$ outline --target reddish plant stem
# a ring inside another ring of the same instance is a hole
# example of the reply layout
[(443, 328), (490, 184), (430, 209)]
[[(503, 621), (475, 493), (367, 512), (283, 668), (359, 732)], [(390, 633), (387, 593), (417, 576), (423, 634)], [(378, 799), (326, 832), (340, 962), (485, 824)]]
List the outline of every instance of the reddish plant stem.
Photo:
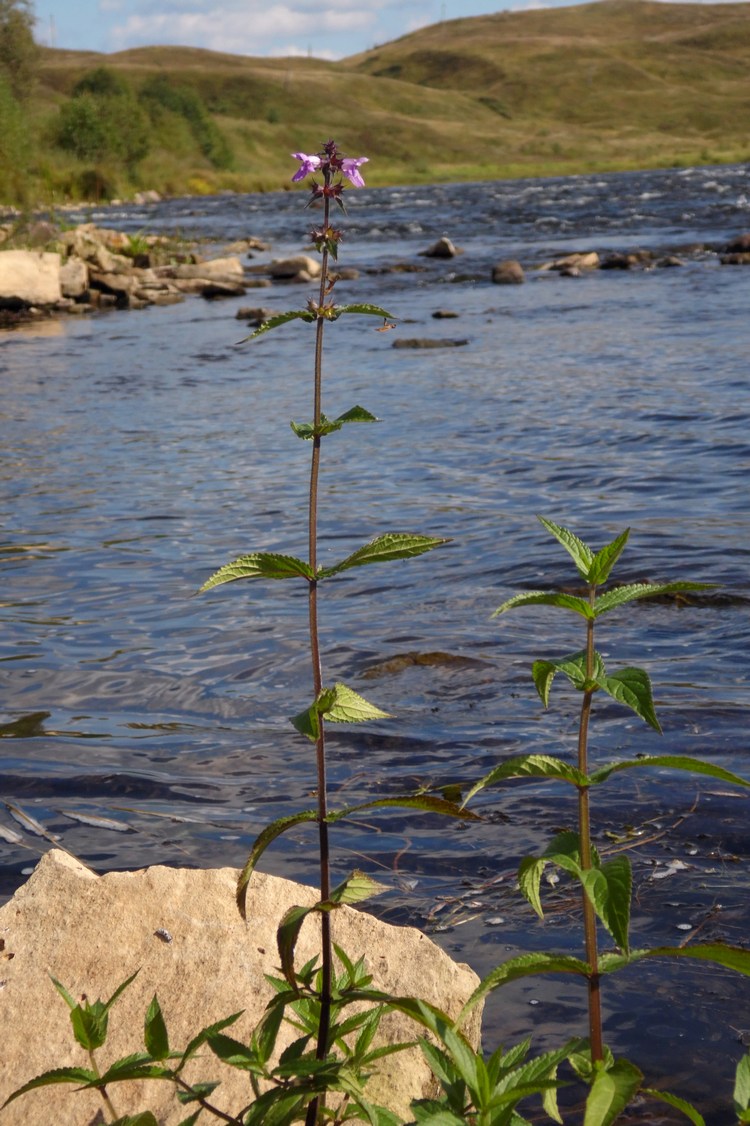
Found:
[[(590, 900), (582, 888), (582, 904), (586, 960), (591, 968), (588, 977), (589, 1034), (592, 1062), (603, 1060), (603, 1040), (596, 916)], [(581, 865), (582, 869), (587, 870), (592, 867), (592, 857), (589, 788), (581, 785), (578, 790), (579, 838)], [(585, 690), (583, 696), (579, 726), (578, 749), (578, 769), (585, 775), (588, 771), (588, 733), (593, 691)], [(587, 619), (586, 660), (586, 680), (591, 681), (594, 673), (594, 618)], [(596, 589), (592, 585), (589, 589), (589, 602), (593, 605)]]
[[(322, 901), (330, 899), (330, 854), (327, 813), (326, 745), (324, 719), (319, 715), (316, 745), (320, 897)], [(329, 911), (321, 911), (320, 915), (321, 925), (321, 973), (320, 1014), (316, 1050), (316, 1059), (324, 1059), (327, 1053), (330, 1023), (332, 970), (332, 943)], [(309, 562), (314, 575), (317, 571), (318, 498), (321, 446), (320, 435), (315, 433), (312, 450), (309, 498)], [(314, 696), (316, 701), (323, 687), (318, 620), (318, 580), (313, 578), (309, 584), (309, 626)], [(316, 324), (314, 367), (314, 427), (320, 426), (322, 414), (322, 365), (324, 318), (319, 312)], [(327, 288), (329, 256), (328, 247), (324, 244), (322, 251), (321, 277), (318, 308), (323, 306)], [(309, 1105), (306, 1117), (306, 1126), (314, 1126), (319, 1119), (323, 1108), (323, 1097), (316, 1097)], [(324, 198), (324, 230), (329, 227), (329, 199), (327, 194)], [(331, 174), (326, 170), (325, 179), (328, 186)]]

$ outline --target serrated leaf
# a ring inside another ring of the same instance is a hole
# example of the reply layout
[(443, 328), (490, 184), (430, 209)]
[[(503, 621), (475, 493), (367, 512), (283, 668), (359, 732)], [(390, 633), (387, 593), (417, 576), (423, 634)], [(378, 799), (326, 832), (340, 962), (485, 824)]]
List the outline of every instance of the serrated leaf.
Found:
[(156, 994), (155, 994), (148, 1008), (145, 1019), (144, 1040), (146, 1048), (152, 1057), (157, 1060), (167, 1059), (170, 1051), (167, 1028), (163, 1016)]
[(176, 1091), (176, 1096), (181, 1105), (187, 1105), (200, 1099), (209, 1097), (220, 1084), (219, 1081), (201, 1081), (192, 1083), (189, 1090), (180, 1089)]
[(27, 1092), (41, 1087), (65, 1083), (74, 1083), (85, 1086), (97, 1081), (97, 1075), (91, 1070), (80, 1067), (64, 1067), (50, 1070), (41, 1074), (21, 1086), (8, 1097), (2, 1105), (6, 1106), (20, 1096)]
[(294, 310), (275, 315), (262, 322), (253, 333), (237, 342), (239, 344), (255, 339), (273, 329), (291, 321), (296, 319), (300, 319), (308, 323), (314, 322), (317, 319), (315, 314), (309, 310)]
[(644, 669), (629, 667), (612, 674), (598, 676), (595, 681), (603, 691), (614, 699), (627, 706), (659, 733), (662, 731), (655, 710), (650, 679)]
[[(550, 689), (555, 675), (559, 672), (563, 673), (578, 691), (592, 690), (594, 686), (587, 678), (587, 651), (580, 651), (575, 654), (554, 661), (548, 660), (536, 660), (532, 666), (532, 676), (544, 707), (548, 707)], [(593, 657), (592, 681), (598, 682), (599, 677), (603, 676), (605, 671), (604, 664), (600, 654), (595, 651)]]
[(317, 742), (320, 733), (319, 716), (320, 714), (317, 706), (314, 702), (309, 708), (295, 716), (290, 718), (290, 721), (299, 734), (304, 736), (314, 743)]
[(208, 1045), (217, 1057), (228, 1066), (260, 1075), (264, 1072), (261, 1064), (253, 1050), (239, 1041), (223, 1033), (219, 1032), (211, 1035), (207, 1038)]
[(330, 319), (337, 319), (340, 315), (349, 314), (357, 314), (372, 315), (385, 320), (392, 320), (393, 316), (381, 307), (373, 304), (365, 303), (358, 303), (341, 306), (336, 305), (334, 311), (335, 315)]
[(70, 1012), (70, 1019), (75, 1039), (86, 1051), (92, 1051), (98, 1049), (106, 1042), (108, 1026), (108, 1018), (106, 1010), (101, 1002), (97, 1002), (88, 1007), (77, 1006)]
[(629, 537), (630, 529), (628, 528), (596, 554), (589, 568), (588, 573), (585, 577), (591, 585), (598, 585), (605, 582), (609, 576), (614, 565), (621, 554)]
[(733, 1100), (735, 1112), (739, 1116), (745, 1112), (750, 1108), (750, 1054), (746, 1054), (740, 1061), (736, 1069), (733, 1093)]
[(661, 947), (633, 950), (628, 954), (605, 953), (601, 955), (599, 968), (602, 973), (615, 972), (634, 964), (646, 958), (658, 958), (662, 957), (683, 958), (711, 962), (725, 967), (746, 976), (750, 976), (750, 950), (721, 943), (696, 944), (677, 947)]
[(657, 584), (645, 583), (629, 584), (609, 590), (595, 599), (594, 606), (594, 618), (630, 601), (671, 593), (687, 592), (697, 590), (712, 589), (717, 584), (685, 582), (677, 581)]
[(643, 755), (636, 759), (622, 760), (596, 770), (589, 776), (590, 785), (601, 784), (614, 773), (629, 769), (662, 767), (709, 776), (721, 781), (744, 787), (750, 787), (749, 781), (719, 766), (688, 756), (663, 755), (657, 756)]
[(277, 580), (300, 577), (311, 580), (315, 577), (309, 564), (295, 557), (276, 553), (260, 552), (241, 556), (218, 570), (201, 586), (198, 593), (203, 593), (220, 585), (241, 579), (267, 578)]
[(606, 1070), (602, 1067), (597, 1068), (586, 1103), (584, 1126), (610, 1126), (619, 1116), (639, 1090), (643, 1077), (638, 1068), (627, 1060), (619, 1060)]
[(549, 778), (567, 782), (577, 787), (588, 785), (588, 777), (577, 768), (553, 756), (541, 755), (519, 755), (506, 760), (474, 784), (468, 792), (463, 804), (466, 805), (473, 796), (488, 786), (509, 778)]
[(299, 824), (317, 820), (317, 810), (306, 810), (277, 820), (266, 826), (253, 843), (250, 855), (240, 874), (237, 887), (236, 897), (240, 914), (245, 918), (247, 886), (259, 859), (270, 843), (289, 829)]
[(267, 1009), (262, 1018), (254, 1030), (252, 1036), (252, 1044), (257, 1057), (262, 1064), (267, 1064), (274, 1052), (278, 1035), (284, 1016), (284, 1005), (277, 1005)]
[(376, 881), (360, 870), (355, 870), (348, 878), (331, 891), (330, 898), (333, 903), (350, 905), (361, 902), (389, 891), (389, 887)]
[(339, 563), (329, 567), (320, 567), (316, 576), (320, 579), (327, 578), (348, 569), (374, 563), (388, 562), (415, 557), (449, 541), (450, 540), (407, 533), (386, 533), (376, 538), (354, 552)]
[(682, 1098), (668, 1092), (650, 1088), (641, 1088), (641, 1094), (650, 1098), (655, 1099), (680, 1111), (696, 1126), (705, 1126), (705, 1121), (703, 1117), (694, 1106)]
[(581, 577), (588, 580), (588, 575), (594, 559), (594, 553), (587, 545), (568, 529), (558, 525), (543, 517), (536, 516), (540, 522), (568, 552), (571, 556)]
[(333, 697), (324, 709), (320, 708), (321, 713), (331, 722), (357, 723), (386, 718), (390, 718), (389, 713), (383, 711), (343, 684), (335, 684), (333, 691)]
[(523, 977), (547, 973), (572, 973), (586, 977), (590, 975), (591, 971), (589, 964), (573, 956), (548, 954), (539, 952), (521, 955), (498, 966), (483, 979), (467, 1001), (456, 1019), (455, 1024), (460, 1025), (479, 1002), (491, 992), (503, 985)]
[(300, 438), (306, 440), (310, 440), (317, 436), (323, 436), (341, 429), (343, 423), (339, 420), (329, 420), (325, 414), (321, 414), (320, 422), (317, 425), (313, 423), (297, 423), (293, 421), (290, 424), (292, 431)]
[(496, 617), (512, 608), (531, 605), (549, 605), (574, 611), (588, 620), (595, 616), (590, 604), (586, 599), (561, 592), (535, 591), (530, 591), (512, 597), (495, 610), (491, 616)]
[(99, 1077), (94, 1085), (106, 1085), (114, 1082), (138, 1079), (172, 1079), (173, 1075), (172, 1071), (161, 1064), (155, 1063), (151, 1060), (149, 1055), (144, 1053), (134, 1053), (115, 1062)]
[(541, 879), (546, 862), (544, 858), (528, 856), (521, 860), (518, 871), (518, 877), (519, 889), (540, 918), (544, 917), (540, 893)]
[(358, 404), (357, 404), (337, 417), (336, 421), (343, 424), (352, 423), (373, 423), (381, 421), (379, 418)]
[(630, 863), (626, 856), (622, 855), (614, 858), (597, 867), (581, 870), (579, 877), (586, 893), (597, 915), (618, 946), (624, 951), (629, 950), (629, 930), (632, 887), (632, 875)]
[(427, 794), (403, 795), (377, 799), (362, 803), (333, 812), (329, 812), (328, 821), (332, 823), (345, 819), (356, 813), (375, 808), (394, 808), (413, 809), (464, 820), (481, 820), (480, 816), (469, 811), (465, 808), (443, 798)]
[(202, 1045), (207, 1042), (208, 1037), (213, 1034), (220, 1031), (234, 1023), (243, 1015), (244, 1010), (241, 1010), (208, 1026), (201, 1030), (188, 1044), (175, 1071), (179, 1072)]
[(306, 917), (317, 910), (320, 904), (309, 907), (292, 906), (285, 912), (277, 929), (277, 945), (279, 953), (281, 968), (288, 983), (292, 989), (297, 989), (297, 981), (294, 964), (294, 954), (301, 927)]
[(50, 974), (51, 980), (55, 988), (65, 1001), (68, 1007), (71, 1011), (78, 1007), (77, 1003), (66, 988), (55, 978)]

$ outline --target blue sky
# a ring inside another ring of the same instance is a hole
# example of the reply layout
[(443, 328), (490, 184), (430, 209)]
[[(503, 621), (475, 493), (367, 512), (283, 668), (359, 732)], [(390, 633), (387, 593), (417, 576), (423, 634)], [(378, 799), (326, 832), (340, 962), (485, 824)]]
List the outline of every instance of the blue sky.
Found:
[(161, 44), (196, 46), (233, 53), (260, 56), (311, 55), (324, 58), (340, 58), (363, 51), (440, 20), (487, 14), (501, 10), (559, 6), (567, 0), (35, 0), (34, 7), (37, 19), (36, 38), (42, 43), (62, 48), (90, 50), (107, 53), (138, 46)]

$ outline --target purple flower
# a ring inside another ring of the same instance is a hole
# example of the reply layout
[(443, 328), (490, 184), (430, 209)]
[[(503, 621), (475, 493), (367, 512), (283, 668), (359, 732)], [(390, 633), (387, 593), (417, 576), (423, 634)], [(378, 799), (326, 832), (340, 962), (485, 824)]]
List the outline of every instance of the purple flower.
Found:
[(341, 170), (343, 174), (350, 182), (354, 187), (365, 187), (365, 182), (359, 170), (360, 165), (369, 161), (368, 157), (360, 157), (358, 158), (343, 158), (341, 161)]
[(316, 155), (308, 155), (300, 152), (291, 154), (295, 159), (301, 162), (301, 166), (292, 178), (292, 182), (298, 182), (305, 178), (307, 175), (316, 171), (320, 168), (321, 162), (320, 156)]

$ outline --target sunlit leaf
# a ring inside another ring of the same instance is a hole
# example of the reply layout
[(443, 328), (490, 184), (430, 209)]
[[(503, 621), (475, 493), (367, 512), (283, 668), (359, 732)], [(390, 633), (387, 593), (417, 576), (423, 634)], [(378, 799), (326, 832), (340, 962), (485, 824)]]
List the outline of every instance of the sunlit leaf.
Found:
[(621, 554), (629, 537), (630, 529), (627, 529), (597, 553), (592, 562), (586, 577), (589, 583), (593, 585), (598, 585), (605, 582), (608, 578), (614, 565)]
[(360, 723), (389, 717), (389, 713), (383, 711), (343, 684), (335, 684), (332, 701), (321, 712), (330, 722)]
[(388, 886), (377, 882), (360, 870), (355, 870), (348, 878), (331, 891), (330, 896), (331, 901), (337, 904), (354, 904), (384, 893), (390, 890)]
[(547, 861), (543, 858), (528, 856), (521, 860), (518, 871), (518, 877), (519, 889), (540, 918), (544, 917), (540, 891), (542, 874)]
[(337, 319), (340, 315), (349, 314), (357, 314), (372, 315), (387, 320), (393, 320), (393, 315), (379, 306), (367, 303), (358, 303), (341, 306), (336, 305), (334, 311), (335, 315), (330, 319)]
[(206, 1043), (210, 1035), (220, 1031), (234, 1023), (243, 1015), (244, 1010), (239, 1011), (208, 1026), (201, 1030), (188, 1044), (175, 1071), (179, 1072), (192, 1057), (201, 1046)]
[(327, 578), (351, 568), (374, 563), (388, 562), (417, 556), (449, 541), (445, 539), (406, 533), (387, 533), (376, 538), (354, 552), (339, 563), (329, 567), (318, 568), (317, 578)]
[(547, 778), (565, 781), (575, 786), (588, 786), (588, 777), (575, 767), (554, 756), (540, 755), (521, 755), (511, 757), (493, 769), (471, 787), (464, 800), (464, 806), (477, 793), (489, 786), (510, 778)]
[(618, 946), (626, 952), (629, 948), (629, 930), (632, 887), (632, 875), (630, 863), (626, 856), (622, 855), (614, 858), (597, 867), (581, 870), (580, 877), (584, 889), (598, 916)]
[(91, 1070), (80, 1067), (66, 1067), (47, 1071), (24, 1084), (12, 1093), (5, 1101), (4, 1107), (26, 1092), (42, 1087), (64, 1083), (73, 1083), (84, 1086), (97, 1081), (97, 1075)]
[(657, 756), (643, 755), (635, 759), (619, 761), (593, 771), (589, 777), (589, 781), (593, 785), (603, 782), (612, 774), (623, 770), (641, 768), (652, 768), (659, 767), (689, 772), (709, 776), (721, 781), (744, 787), (750, 786), (749, 781), (719, 766), (689, 756), (675, 755), (661, 755)]
[(521, 955), (506, 962), (497, 967), (486, 976), (468, 999), (456, 1021), (457, 1025), (462, 1023), (471, 1011), (491, 992), (505, 984), (523, 977), (547, 973), (572, 973), (581, 976), (589, 976), (591, 971), (589, 964), (573, 956), (548, 954), (539, 952)]
[(606, 1070), (602, 1067), (597, 1068), (587, 1099), (583, 1126), (610, 1126), (619, 1116), (639, 1090), (643, 1077), (638, 1068), (627, 1060), (619, 1060)]
[(587, 545), (568, 529), (558, 525), (543, 517), (536, 516), (540, 522), (558, 541), (570, 554), (581, 577), (587, 580), (594, 558), (594, 553)]
[(659, 947), (636, 950), (631, 950), (629, 954), (604, 953), (600, 957), (600, 969), (602, 973), (614, 972), (634, 964), (646, 958), (686, 958), (701, 961), (707, 961), (720, 965), (746, 976), (750, 976), (750, 949), (732, 946), (722, 943), (710, 943), (700, 944), (696, 943), (678, 947)]
[(705, 1126), (705, 1121), (703, 1117), (692, 1104), (681, 1098), (671, 1093), (651, 1088), (641, 1088), (640, 1094), (664, 1103), (680, 1111), (696, 1126)]
[(262, 1065), (253, 1049), (226, 1034), (219, 1032), (206, 1037), (208, 1045), (217, 1057), (229, 1066), (260, 1075), (264, 1073)]
[(625, 585), (608, 591), (596, 598), (594, 604), (594, 616), (596, 617), (630, 601), (666, 594), (711, 589), (717, 584), (686, 582), (677, 581), (664, 583), (641, 583)]
[(289, 829), (299, 824), (317, 820), (317, 812), (313, 810), (306, 810), (279, 819), (266, 826), (253, 843), (250, 855), (239, 877), (236, 894), (237, 902), (241, 916), (245, 918), (247, 888), (253, 872), (262, 854), (271, 843)]
[(741, 1121), (747, 1121), (746, 1113), (750, 1107), (750, 1054), (746, 1054), (740, 1061), (736, 1069), (733, 1096), (734, 1109)]
[(148, 1054), (140, 1053), (135, 1053), (115, 1062), (103, 1073), (97, 1083), (106, 1084), (137, 1079), (154, 1079), (171, 1080), (173, 1072), (162, 1064), (152, 1062)]
[(308, 907), (292, 906), (285, 912), (277, 929), (277, 943), (282, 971), (291, 988), (295, 989), (297, 985), (294, 964), (294, 954), (301, 927), (306, 917), (318, 909), (319, 904)]
[(532, 666), (532, 675), (539, 695), (544, 706), (548, 708), (550, 688), (555, 675), (559, 672), (563, 673), (577, 690), (583, 691), (595, 687), (594, 682), (599, 683), (599, 678), (604, 675), (604, 665), (600, 654), (594, 651), (591, 682), (587, 677), (587, 651), (580, 651), (572, 655), (554, 661), (548, 660), (536, 660)]
[(329, 813), (328, 820), (332, 823), (348, 818), (356, 813), (376, 808), (394, 808), (413, 809), (421, 811), (464, 820), (481, 820), (480, 816), (454, 803), (443, 798), (427, 794), (401, 795), (376, 799)]
[(661, 733), (661, 728), (655, 712), (651, 683), (647, 673), (641, 668), (629, 667), (608, 675), (597, 677), (597, 683), (603, 691), (619, 702), (626, 705), (658, 732)]
[(315, 577), (309, 564), (295, 557), (276, 553), (259, 552), (241, 556), (218, 570), (199, 589), (200, 594), (217, 586), (240, 579), (267, 578), (278, 580), (293, 577), (301, 577), (310, 580)]
[(294, 310), (275, 315), (263, 321), (253, 333), (237, 342), (239, 344), (252, 340), (279, 326), (296, 319), (300, 319), (309, 323), (316, 320), (316, 316), (311, 310)]
[(51, 980), (55, 988), (65, 1001), (69, 1009), (73, 1010), (77, 1007), (77, 1003), (67, 989), (57, 979), (50, 975)]
[(322, 413), (320, 422), (317, 426), (313, 423), (299, 423), (291, 422), (291, 428), (298, 437), (307, 440), (340, 430), (347, 423), (376, 422), (381, 420), (359, 405), (355, 406), (335, 419), (330, 420)]
[(295, 716), (290, 718), (290, 722), (299, 733), (307, 738), (313, 743), (317, 741), (320, 733), (319, 716), (320, 714), (315, 702), (309, 708)]
[(585, 618), (590, 619), (594, 617), (593, 609), (586, 599), (561, 592), (535, 591), (530, 591), (513, 596), (496, 609), (492, 616), (495, 617), (511, 609), (519, 606), (540, 605), (549, 605), (574, 611)]

